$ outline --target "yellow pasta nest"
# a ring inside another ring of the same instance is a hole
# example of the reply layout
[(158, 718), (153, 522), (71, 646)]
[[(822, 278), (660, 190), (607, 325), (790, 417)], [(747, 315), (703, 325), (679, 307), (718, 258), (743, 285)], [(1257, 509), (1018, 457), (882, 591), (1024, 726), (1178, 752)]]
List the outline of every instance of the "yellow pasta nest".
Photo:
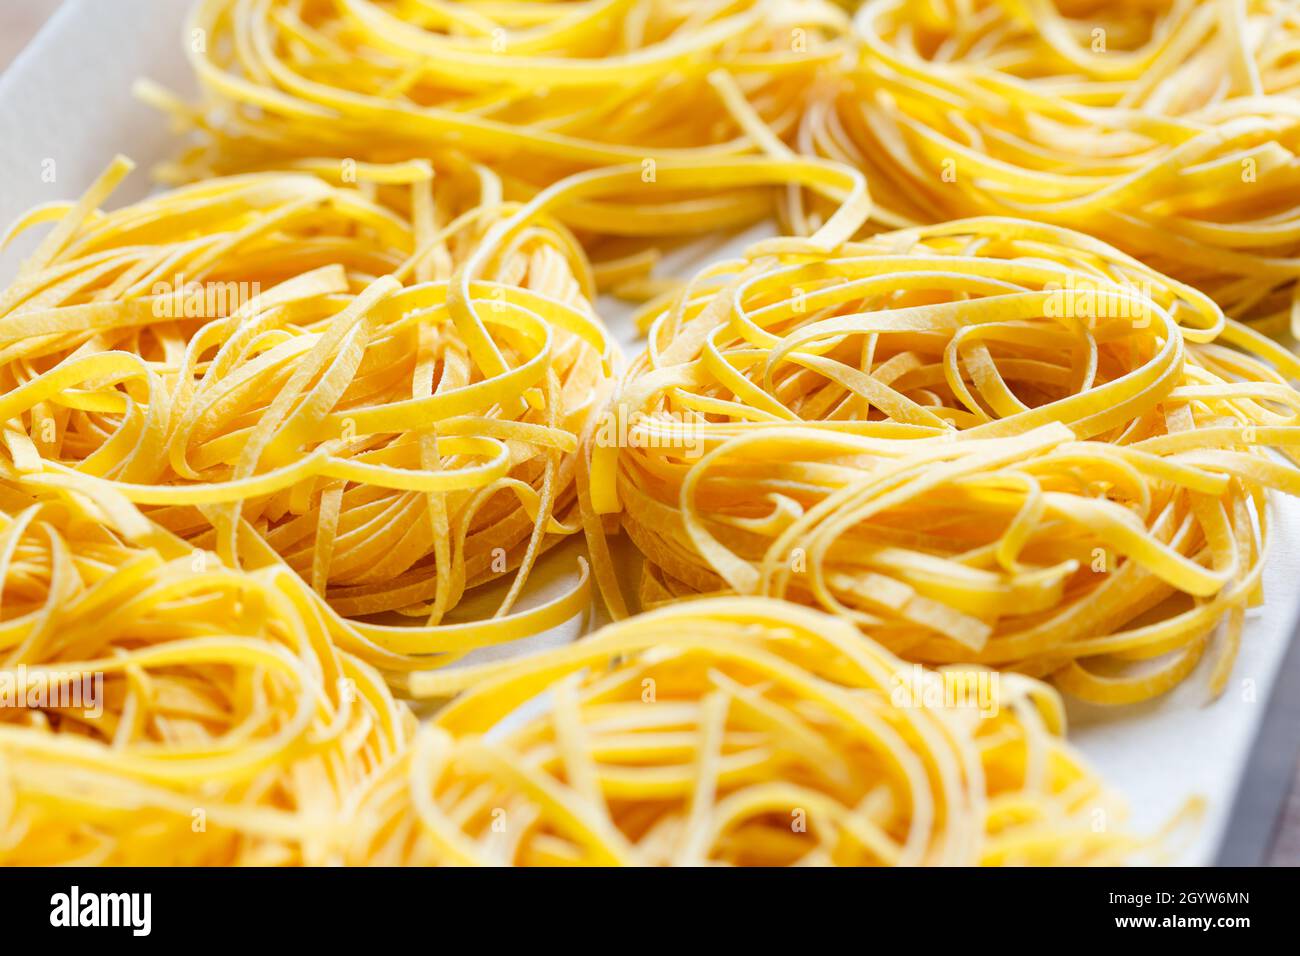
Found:
[(1300, 11), (1291, 0), (1224, 2), (1061, 0), (868, 0), (854, 17), (861, 62), (831, 111), (822, 106), (805, 114), (805, 139), (815, 139), (822, 154), (860, 164), (890, 211), (919, 222), (985, 214), (1015, 215), (1068, 226), (1102, 238), (1213, 295), (1231, 316), (1265, 319), (1271, 332), (1281, 330), (1296, 299), (1296, 278), (1300, 273), (1300, 207), (1294, 198), (1300, 179)]
[[(189, 58), (204, 91), (204, 102), (191, 107), (147, 82), (138, 91), (198, 134), (199, 142), (168, 172), (188, 179), (281, 163), (287, 157), (343, 156), (386, 162), (424, 156), (453, 164), (457, 155), (488, 164), (502, 176), (506, 198), (523, 199), (575, 172), (628, 163), (642, 164), (652, 180), (656, 163), (716, 159), (755, 151), (758, 138), (793, 136), (813, 90), (833, 81), (829, 68), (846, 53), (847, 14), (827, 0), (791, 4), (770, 0), (682, 3), (671, 0), (603, 0), (599, 2), (418, 3), (359, 0), (202, 0), (193, 12), (187, 33)], [(771, 191), (740, 182), (720, 184), (708, 195), (687, 195), (661, 187), (641, 201), (618, 196), (567, 211), (571, 222), (606, 235), (643, 237), (722, 229), (761, 218), (772, 210)]]
[[(630, 369), (609, 415), (592, 437), (591, 505), (597, 514), (615, 513), (645, 558), (644, 602), (715, 592), (781, 597), (830, 610), (909, 660), (975, 662), (1051, 678), (1067, 692), (1097, 702), (1126, 703), (1161, 694), (1191, 672), (1226, 616), (1210, 686), (1221, 692), (1230, 673), (1246, 607), (1257, 601), (1267, 532), (1266, 488), (1300, 494), (1300, 470), (1269, 449), (1295, 457), (1300, 395), (1263, 357), (1300, 379), (1300, 363), (1276, 345), (1224, 317), (1209, 299), (1097, 241), (1061, 228), (989, 217), (891, 233), (825, 252), (800, 239), (775, 239), (754, 245), (743, 258), (708, 267), (653, 317), (647, 351)], [(591, 522), (594, 555), (614, 612), (623, 608), (597, 523)]]
[[(480, 207), (447, 223), (440, 219), (427, 164), (362, 169), (367, 191), (335, 185), (307, 173), (262, 173), (211, 180), (102, 214), (95, 209), (130, 165), (119, 160), (79, 202), (38, 210), (17, 225), (59, 219), (0, 300), (0, 420), (5, 421), (0, 477), (28, 484), (54, 476), (82, 489), (108, 488), (147, 508), (150, 518), (233, 567), (256, 566), (275, 553), (346, 618), (398, 611), (428, 625), (409, 629), (362, 625), (368, 661), (392, 669), (440, 664), (474, 645), (437, 626), (471, 588), (493, 581), (511, 581), (496, 614), (509, 613), (541, 552), (578, 530), (575, 484), (577, 437), (605, 400), (614, 354), (586, 298), (593, 292), (584, 257), (567, 234), (520, 218), (511, 229), (491, 230), (513, 207)], [(546, 616), (504, 617), (476, 636), (482, 642), (529, 634)], [(405, 197), (401, 204), (366, 198), (382, 189)]]
[(324, 864), (338, 859), (347, 811), (361, 783), (404, 748), (415, 723), (406, 708), (394, 702), (378, 673), (338, 647), (307, 586), (283, 568), (236, 572), (151, 523), (111, 493), (95, 503), (77, 494), (48, 494), (36, 499), (0, 482), (0, 664), (0, 863), (7, 865), (235, 865)]
[(730, 598), (687, 602), (616, 623), (570, 646), (508, 663), (414, 675), (413, 691), (439, 697), (469, 687), (418, 734), (407, 757), (373, 780), (354, 820), (351, 861), (382, 864), (878, 865), (1115, 863), (1134, 857), (1144, 845), (1124, 829), (1122, 809), (1064, 741), (1061, 699), (1047, 686), (1029, 678), (977, 669), (932, 671), (906, 664), (841, 621), (779, 601)]

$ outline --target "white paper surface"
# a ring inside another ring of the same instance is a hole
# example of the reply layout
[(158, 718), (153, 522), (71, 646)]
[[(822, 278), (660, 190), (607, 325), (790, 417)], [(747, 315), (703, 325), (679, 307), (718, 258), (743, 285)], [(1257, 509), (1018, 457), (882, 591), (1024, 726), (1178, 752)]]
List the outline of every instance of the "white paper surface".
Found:
[[(69, 0), (39, 37), (0, 79), (0, 223), (5, 226), (34, 204), (76, 197), (119, 151), (133, 158), (140, 168), (114, 198), (114, 204), (134, 199), (150, 189), (147, 170), (176, 148), (165, 118), (130, 97), (131, 82), (143, 75), (180, 91), (194, 88), (182, 52), (182, 23), (190, 0)], [(1225, 696), (1207, 707), (1206, 663), (1172, 693), (1149, 704), (1113, 710), (1071, 705), (1071, 738), (1112, 785), (1127, 796), (1134, 825), (1141, 832), (1152, 832), (1194, 794), (1206, 800), (1207, 812), (1178, 862), (1200, 864), (1213, 861), (1240, 777), (1300, 609), (1300, 502), (1274, 499), (1271, 553), (1265, 576), (1266, 605), (1250, 614), (1235, 672)], [(529, 641), (480, 652), (479, 657), (496, 657), (573, 639), (583, 629), (578, 620)], [(601, 311), (630, 356), (638, 349), (625, 306), (602, 301)], [(714, 242), (675, 257), (687, 272), (742, 245), (741, 241), (721, 248)], [(527, 603), (544, 599), (554, 586), (544, 580), (572, 567), (567, 546), (539, 574), (540, 590)], [(0, 258), (0, 279), (7, 279), (32, 243), (28, 236)]]

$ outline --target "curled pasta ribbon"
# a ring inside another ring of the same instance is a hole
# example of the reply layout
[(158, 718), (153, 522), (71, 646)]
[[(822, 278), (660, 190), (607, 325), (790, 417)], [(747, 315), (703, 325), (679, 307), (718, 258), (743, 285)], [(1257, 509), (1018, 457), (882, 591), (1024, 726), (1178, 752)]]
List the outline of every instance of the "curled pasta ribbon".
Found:
[[(1300, 378), (1300, 364), (1279, 346), (1225, 317), (1207, 297), (1086, 236), (1027, 221), (981, 218), (884, 234), (824, 252), (797, 238), (762, 241), (740, 259), (709, 267), (652, 317), (646, 352), (631, 366), (609, 413), (591, 436), (590, 508), (597, 517), (615, 512), (646, 561), (641, 597), (645, 604), (714, 592), (780, 597), (831, 611), (906, 658), (924, 663), (973, 662), (1050, 678), (1070, 694), (1099, 703), (1131, 703), (1166, 692), (1192, 670), (1219, 633), (1209, 686), (1221, 693), (1230, 673), (1247, 607), (1259, 601), (1269, 488), (1299, 494), (1300, 395), (1287, 380)], [(616, 580), (596, 567), (615, 615), (625, 608)], [(600, 520), (587, 524), (598, 565), (608, 561)]]
[[(905, 663), (840, 620), (783, 602), (751, 597), (686, 601), (617, 623), (567, 647), (497, 664), (413, 675), (412, 690), (425, 697), (457, 696), (418, 734), (406, 756), (372, 779), (358, 804), (350, 861), (380, 864), (631, 865), (803, 865), (1076, 864), (1121, 862), (1145, 850), (1144, 842), (1123, 829), (1123, 809), (1064, 741), (1062, 701), (1049, 687), (1030, 678), (975, 668), (929, 671)], [(1092, 826), (1101, 813), (1111, 825)]]
[[(14, 231), (53, 217), (57, 222), (0, 299), (0, 477), (34, 489), (110, 490), (146, 508), (151, 519), (234, 568), (283, 563), (311, 584), (336, 616), (356, 619), (392, 611), (423, 620), (419, 625), (357, 624), (355, 652), (388, 671), (437, 666), (478, 645), (532, 634), (585, 596), (585, 580), (558, 604), (511, 614), (539, 556), (579, 530), (575, 484), (578, 438), (606, 399), (616, 354), (588, 302), (594, 288), (581, 251), (567, 232), (515, 214), (515, 204), (482, 205), (447, 222), (427, 163), (352, 168), (365, 189), (337, 185), (309, 172), (256, 173), (209, 180), (106, 213), (96, 210), (130, 165), (119, 159), (79, 202), (28, 215)], [(508, 581), (489, 627), (448, 617), (472, 589)], [(456, 276), (501, 218), (514, 224), (509, 237), (473, 259), (474, 277)]]
[(283, 567), (236, 572), (151, 523), (120, 499), (56, 492), (36, 499), (0, 481), (0, 697), (0, 863), (7, 865), (254, 865), (337, 863), (352, 802), (363, 783), (404, 751), (415, 723), (407, 707), (395, 702), (377, 671), (338, 648), (310, 590)]
[(860, 165), (892, 214), (919, 222), (986, 214), (1021, 216), (1075, 228), (1117, 245), (1159, 269), (1211, 293), (1230, 316), (1259, 320), (1270, 333), (1300, 322), (1295, 280), (1300, 274), (1300, 209), (1293, 198), (1300, 181), (1300, 72), (1297, 68), (1300, 12), (1290, 0), (1230, 0), (1079, 3), (1072, 0), (868, 0), (855, 15), (860, 62), (834, 97), (805, 112), (798, 142), (823, 155)]
[[(275, 0), (201, 0), (191, 16), (188, 56), (206, 95), (202, 106), (190, 105), (146, 82), (139, 95), (165, 110), (204, 141), (166, 172), (189, 180), (307, 156), (348, 156), (384, 162), (420, 156), (452, 164), (458, 156), (490, 165), (501, 176), (505, 198), (522, 201), (573, 173), (635, 163), (650, 184), (660, 163), (712, 161), (785, 147), (814, 91), (832, 82), (831, 66), (847, 53), (848, 15), (829, 0), (790, 4), (776, 0), (718, 0), (689, 4), (660, 0), (604, 0), (539, 4), (514, 0), (491, 4)], [(757, 220), (772, 212), (772, 190), (764, 185), (724, 180), (706, 195), (677, 191), (664, 183), (626, 195), (612, 195), (564, 211), (565, 221), (603, 236), (625, 239), (722, 230)], [(654, 256), (615, 241), (603, 257), (610, 284), (625, 286), (644, 279)], [(801, 232), (814, 230), (799, 211)]]

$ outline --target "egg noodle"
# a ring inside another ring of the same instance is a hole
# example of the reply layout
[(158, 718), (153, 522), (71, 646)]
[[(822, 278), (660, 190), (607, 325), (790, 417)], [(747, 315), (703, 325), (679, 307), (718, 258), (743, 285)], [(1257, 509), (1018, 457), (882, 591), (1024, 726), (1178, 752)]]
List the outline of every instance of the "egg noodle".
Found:
[[(853, 17), (827, 0), (591, 0), (584, 2), (470, 4), (372, 0), (201, 0), (187, 27), (189, 57), (205, 96), (193, 105), (146, 81), (138, 91), (198, 139), (164, 174), (187, 180), (323, 155), (389, 162), (421, 157), (488, 162), (500, 175), (507, 198), (523, 200), (574, 172), (612, 165), (669, 161), (788, 151), (831, 158), (863, 168), (884, 200), (874, 211), (875, 223), (892, 228), (984, 214), (1022, 216), (1075, 228), (1110, 242), (1212, 295), (1229, 313), (1275, 334), (1300, 323), (1300, 209), (1290, 197), (1299, 181), (1300, 14), (1289, 0), (1102, 2), (1094, 0), (867, 0)], [(646, 279), (658, 252), (626, 242), (726, 230), (772, 212), (771, 190), (721, 183), (705, 197), (659, 189), (641, 204), (613, 195), (565, 211), (622, 295), (648, 295), (661, 286)], [(799, 235), (815, 230), (817, 213), (791, 188), (780, 203), (785, 226)]]
[[(642, 596), (647, 603), (703, 592), (767, 595), (813, 604), (851, 621), (898, 654), (922, 662), (977, 662), (1049, 677), (1069, 693), (1100, 703), (1129, 703), (1165, 692), (1192, 670), (1226, 616), (1210, 686), (1221, 693), (1231, 672), (1246, 607), (1257, 602), (1267, 533), (1266, 489), (1299, 493), (1300, 395), (1265, 358), (1296, 379), (1300, 362), (1270, 341), (1225, 317), (1208, 297), (1085, 235), (1016, 219), (980, 218), (886, 234), (824, 251), (800, 239), (772, 239), (700, 272), (680, 296), (652, 316), (647, 352), (630, 368), (610, 417), (619, 427), (595, 432), (591, 481), (594, 511), (615, 513), (647, 561)], [(616, 582), (606, 588), (615, 614), (625, 613)]]
[(413, 675), (413, 691), (434, 697), (462, 692), (418, 733), (408, 755), (373, 780), (356, 816), (352, 861), (382, 864), (660, 865), (762, 865), (1073, 864), (1125, 862), (1148, 848), (1124, 828), (1122, 807), (1064, 742), (1062, 701), (1048, 686), (1026, 677), (974, 669), (933, 672), (906, 664), (840, 620), (768, 598), (725, 598), (687, 602), (616, 623), (572, 645), (511, 662)]
[[(1228, 687), (1248, 608), (1261, 604), (1271, 491), (1300, 495), (1300, 361), (1266, 336), (1300, 323), (1300, 160), (1300, 12), (1283, 0), (868, 0), (854, 16), (830, 0), (492, 0), (198, 0), (185, 35), (202, 99), (191, 103), (146, 80), (136, 91), (171, 117), (187, 145), (156, 173), (170, 190), (104, 211), (132, 164), (119, 156), (79, 199), (36, 207), (2, 241), (47, 227), (0, 300), (0, 864), (1022, 865), (1109, 864), (1164, 859), (1169, 832), (1134, 836), (1121, 805), (1066, 742), (1062, 692), (1098, 704), (1132, 704), (1169, 692), (1204, 661), (1211, 695)], [(672, 282), (652, 274), (662, 252), (690, 235), (724, 236), (774, 214), (783, 234)], [(615, 622), (572, 644), (488, 664), (461, 658), (570, 622), (590, 607), (593, 578)], [(639, 300), (646, 351), (627, 369), (592, 304), (601, 291)], [(531, 594), (542, 557), (582, 535), (591, 558), (557, 594)], [(610, 539), (622, 529), (644, 561), (633, 617)]]
[(831, 108), (820, 107), (805, 114), (823, 154), (860, 165), (889, 209), (920, 223), (984, 214), (1021, 216), (1075, 228), (1105, 240), (1212, 295), (1233, 317), (1259, 319), (1270, 333), (1300, 327), (1300, 203), (1300, 8), (1290, 0), (1111, 0), (867, 0), (853, 21), (861, 61)]
[[(0, 708), (0, 863), (7, 865), (235, 865), (323, 864), (338, 859), (347, 813), (361, 784), (405, 749), (415, 721), (407, 708), (396, 703), (377, 672), (339, 647), (309, 588), (283, 567), (237, 572), (157, 526), (112, 492), (96, 501), (57, 490), (32, 498), (3, 481), (0, 485), (0, 559), (3, 566), (0, 682), (14, 682), (19, 705)], [(37, 688), (66, 687), (93, 677), (99, 681), (75, 706), (54, 706), (31, 696)]]
[[(200, 0), (187, 25), (189, 59), (205, 95), (199, 104), (187, 103), (150, 82), (138, 84), (139, 95), (165, 110), (199, 141), (164, 173), (187, 180), (305, 156), (346, 156), (383, 162), (460, 156), (486, 163), (500, 176), (506, 198), (523, 200), (570, 174), (634, 162), (651, 178), (657, 163), (718, 159), (756, 151), (762, 139), (792, 135), (816, 91), (835, 82), (829, 68), (847, 53), (848, 14), (827, 0), (793, 3), (770, 0), (605, 0), (547, 3), (508, 1), (481, 7), (475, 4), (346, 0)], [(723, 230), (763, 218), (773, 211), (773, 190), (720, 180), (707, 194), (684, 194), (662, 185), (638, 202), (617, 193), (564, 210), (565, 222), (586, 231), (589, 252), (598, 236), (615, 239), (600, 257), (644, 272), (654, 255), (617, 242)]]
[[(306, 173), (264, 173), (213, 179), (101, 214), (95, 208), (130, 165), (119, 159), (81, 201), (35, 211), (15, 228), (56, 216), (59, 220), (0, 300), (0, 417), (7, 422), (0, 476), (26, 482), (54, 477), (80, 488), (108, 488), (149, 509), (150, 518), (236, 568), (275, 553), (346, 618), (395, 612), (424, 621), (421, 627), (357, 625), (368, 644), (357, 652), (385, 669), (438, 666), (479, 645), (529, 634), (582, 605), (585, 582), (563, 604), (508, 616), (541, 552), (578, 531), (574, 475), (578, 435), (605, 400), (614, 353), (585, 296), (592, 292), (584, 258), (565, 233), (524, 223), (507, 244), (475, 259), (476, 278), (451, 282), (453, 268), (501, 210), (479, 207), (445, 225), (436, 219), (428, 164), (361, 170), (408, 193), (414, 223), (362, 193)], [(490, 627), (440, 626), (468, 590), (493, 580), (511, 580)]]

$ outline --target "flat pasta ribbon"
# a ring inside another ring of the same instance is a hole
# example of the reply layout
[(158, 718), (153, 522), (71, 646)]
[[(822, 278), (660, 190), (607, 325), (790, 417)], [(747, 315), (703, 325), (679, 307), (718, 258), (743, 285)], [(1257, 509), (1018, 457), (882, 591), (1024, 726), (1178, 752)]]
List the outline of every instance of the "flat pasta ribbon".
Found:
[[(1296, 455), (1300, 434), (1300, 363), (1272, 342), (1225, 317), (1209, 298), (1088, 237), (1052, 226), (991, 216), (889, 233), (824, 251), (801, 239), (772, 239), (698, 274), (679, 296), (649, 312), (648, 350), (630, 367), (611, 409), (591, 436), (590, 510), (596, 517), (615, 513), (645, 559), (643, 604), (718, 592), (779, 597), (831, 611), (911, 661), (974, 662), (1050, 678), (1070, 694), (1101, 703), (1132, 703), (1167, 691), (1191, 671), (1219, 632), (1210, 684), (1215, 695), (1227, 685), (1247, 607), (1258, 602), (1267, 534), (1266, 491), (1300, 492)], [(598, 519), (586, 526), (612, 613), (626, 613)]]
[[(571, 174), (634, 163), (653, 184), (656, 164), (723, 160), (764, 149), (770, 139), (792, 136), (814, 90), (833, 82), (831, 67), (848, 51), (849, 16), (834, 3), (818, 0), (793, 5), (775, 0), (717, 0), (688, 4), (659, 0), (604, 0), (539, 4), (514, 0), (490, 5), (392, 2), (385, 0), (204, 0), (196, 5), (188, 25), (188, 55), (205, 97), (193, 106), (150, 83), (139, 84), (139, 94), (198, 135), (200, 143), (163, 170), (171, 177), (187, 180), (323, 155), (387, 162), (423, 157), (448, 165), (467, 159), (488, 165), (501, 177), (505, 198), (522, 201)], [(612, 284), (644, 280), (655, 255), (621, 241), (730, 229), (762, 218), (773, 209), (773, 190), (736, 179), (701, 195), (666, 186), (594, 199), (566, 210), (565, 221), (588, 232), (588, 249), (598, 236), (615, 239), (603, 255)]]
[(384, 865), (932, 865), (1105, 864), (1132, 860), (1153, 847), (1124, 828), (1122, 807), (1063, 740), (1063, 702), (1049, 687), (1026, 677), (974, 668), (929, 671), (903, 662), (840, 620), (783, 602), (755, 597), (688, 601), (614, 624), (568, 647), (498, 664), (413, 676), (412, 690), (426, 697), (457, 695), (416, 737), (407, 755), (373, 778), (358, 805), (350, 862)]
[(408, 709), (394, 700), (378, 672), (339, 647), (309, 588), (283, 567), (238, 572), (155, 526), (120, 500), (104, 509), (80, 495), (56, 492), (33, 498), (0, 481), (0, 698), (0, 863), (7, 865), (320, 865), (338, 861), (348, 813), (361, 784), (404, 752), (415, 722)]
[(854, 16), (858, 64), (846, 72), (840, 91), (804, 112), (797, 141), (801, 150), (852, 163), (866, 172), (886, 211), (898, 219), (922, 222), (989, 214), (1017, 216), (1068, 226), (1105, 240), (1213, 296), (1230, 316), (1257, 321), (1271, 335), (1300, 327), (1300, 207), (1294, 199), (1300, 176), (1300, 12), (1290, 0), (1251, 0), (1078, 2), (1074, 0), (868, 0)]
[[(584, 255), (567, 232), (492, 196), (491, 174), (483, 171), (485, 203), (461, 214), (440, 201), (429, 163), (243, 174), (182, 187), (108, 213), (97, 208), (130, 165), (119, 159), (79, 202), (55, 209), (58, 221), (0, 297), (0, 476), (26, 487), (111, 491), (146, 508), (150, 518), (234, 568), (282, 563), (304, 578), (340, 618), (363, 619), (353, 651), (388, 671), (443, 665), (479, 644), (509, 641), (552, 625), (558, 609), (576, 610), (585, 595), (585, 580), (557, 604), (513, 613), (538, 557), (579, 530), (575, 477), (579, 436), (605, 403), (617, 357), (587, 298), (595, 293)], [(467, 640), (468, 621), (453, 618), (465, 595), (490, 582), (506, 582), (492, 622)], [(515, 224), (509, 238), (473, 254), (502, 219)], [(417, 619), (407, 627), (375, 616), (391, 612)], [(33, 213), (14, 232), (43, 218)]]

